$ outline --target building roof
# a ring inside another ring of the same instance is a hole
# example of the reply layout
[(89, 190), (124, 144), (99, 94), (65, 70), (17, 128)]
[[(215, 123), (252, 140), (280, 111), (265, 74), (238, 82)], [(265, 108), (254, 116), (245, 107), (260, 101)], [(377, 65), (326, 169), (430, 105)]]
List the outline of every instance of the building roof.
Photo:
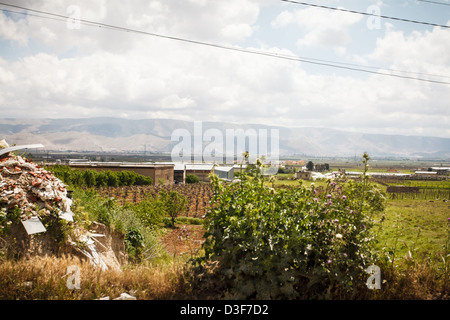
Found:
[(186, 170), (195, 171), (209, 171), (213, 170), (214, 166), (214, 164), (186, 164)]
[(231, 166), (223, 167), (217, 167), (217, 166), (213, 169), (216, 171), (228, 172), (234, 169), (235, 168)]
[(138, 167), (145, 168), (169, 167), (167, 166), (173, 167), (174, 165), (175, 164), (163, 163), (142, 163), (136, 162), (138, 163), (130, 162), (97, 162), (89, 161), (87, 162), (70, 162), (69, 164), (70, 166), (79, 167), (87, 166), (90, 167), (115, 167), (134, 168)]

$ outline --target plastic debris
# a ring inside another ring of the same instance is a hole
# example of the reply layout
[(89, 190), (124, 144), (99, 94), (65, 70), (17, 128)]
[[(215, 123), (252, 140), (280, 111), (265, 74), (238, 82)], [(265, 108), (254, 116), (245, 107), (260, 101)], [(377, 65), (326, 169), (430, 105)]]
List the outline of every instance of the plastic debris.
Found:
[(22, 223), (24, 227), (28, 234), (29, 235), (44, 232), (46, 232), (46, 228), (45, 227), (42, 223), (38, 217), (33, 217), (29, 219), (22, 221)]
[(127, 293), (120, 293), (122, 294), (118, 297), (113, 300), (137, 300), (136, 297), (133, 296)]
[(73, 214), (70, 208), (72, 204), (72, 200), (67, 195), (67, 191), (63, 182), (48, 171), (31, 161), (4, 151), (13, 148), (19, 148), (42, 145), (30, 145), (19, 147), (5, 148), (1, 149), (1, 146), (8, 146), (4, 140), (0, 142), (0, 208), (6, 208), (7, 213), (17, 207), (21, 210), (20, 220), (24, 221), (36, 217), (38, 218), (49, 215), (52, 211), (56, 211), (59, 217), (69, 221), (73, 221)]

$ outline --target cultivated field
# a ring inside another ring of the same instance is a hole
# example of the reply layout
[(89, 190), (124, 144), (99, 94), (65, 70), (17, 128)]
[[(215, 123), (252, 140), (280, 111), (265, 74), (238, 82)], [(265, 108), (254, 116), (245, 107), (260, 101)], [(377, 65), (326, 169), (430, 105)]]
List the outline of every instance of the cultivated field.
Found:
[[(14, 261), (0, 256), (0, 298), (7, 299), (98, 299), (106, 296), (117, 297), (123, 292), (129, 292), (139, 299), (165, 299), (216, 298), (220, 296), (219, 287), (204, 285), (197, 287), (198, 276), (189, 266), (188, 260), (201, 256), (206, 226), (202, 223), (209, 208), (213, 192), (209, 183), (196, 183), (183, 185), (149, 186), (102, 187), (90, 189), (80, 189), (74, 192), (74, 210), (77, 215), (85, 217), (79, 223), (100, 218), (117, 230), (140, 230), (144, 238), (141, 261), (131, 261), (119, 271), (111, 270), (100, 272), (88, 264), (70, 257), (38, 257), (27, 260)], [(382, 289), (373, 291), (366, 289), (358, 292), (359, 299), (448, 299), (450, 229), (449, 212), (450, 181), (382, 181), (372, 180), (372, 184), (384, 192), (389, 185), (419, 186), (419, 193), (386, 194), (386, 207), (382, 214), (375, 216), (376, 224), (373, 229), (377, 241), (376, 248), (381, 252), (380, 261), (383, 283)], [(127, 205), (136, 205), (148, 198), (155, 198), (162, 191), (175, 191), (188, 199), (187, 210), (179, 214), (174, 227), (160, 226), (149, 228), (140, 225), (137, 218), (133, 216)], [(68, 290), (64, 277), (67, 265), (79, 265), (83, 271), (81, 290)], [(299, 181), (292, 180), (290, 175), (280, 175), (281, 179), (266, 182), (266, 186), (274, 186), (276, 190), (297, 188)], [(326, 181), (301, 181), (303, 185), (309, 188), (313, 182), (318, 192), (324, 192), (328, 186)], [(108, 200), (116, 198), (115, 205)], [(338, 299), (340, 295), (330, 296)]]

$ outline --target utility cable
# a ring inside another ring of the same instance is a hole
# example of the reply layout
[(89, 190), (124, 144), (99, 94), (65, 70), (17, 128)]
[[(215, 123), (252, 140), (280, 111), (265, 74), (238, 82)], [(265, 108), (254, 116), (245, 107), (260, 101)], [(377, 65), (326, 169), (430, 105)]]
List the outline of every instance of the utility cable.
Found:
[[(420, 81), (433, 83), (450, 85), (450, 82), (432, 80), (419, 77), (415, 77), (390, 73), (386, 73), (362, 69), (365, 66), (354, 67), (349, 64), (345, 65), (344, 63), (334, 62), (323, 60), (300, 57), (280, 54), (262, 51), (253, 50), (210, 43), (200, 41), (165, 35), (123, 27), (92, 21), (82, 19), (78, 19), (79, 23), (91, 26), (102, 27), (113, 30), (134, 33), (183, 42), (193, 44), (239, 52), (277, 58), (287, 60), (294, 61), (323, 66), (373, 74), (393, 77)], [(41, 14), (48, 15), (60, 18), (69, 19), (73, 19), (73, 17), (47, 12), (23, 7), (0, 2), (0, 5), (12, 7)], [(384, 69), (386, 71), (392, 71), (394, 70)]]
[(281, 1), (307, 6), (320, 8), (325, 9), (338, 11), (369, 16), (399, 21), (425, 25), (434, 26), (450, 29), (450, 26), (446, 25), (439, 24), (419, 21), (401, 18), (393, 17), (382, 15), (378, 15), (370, 13), (352, 10), (341, 8), (332, 7), (321, 5), (314, 4), (303, 2), (291, 0), (281, 0)]
[(444, 3), (435, 1), (423, 0), (417, 0), (417, 1), (430, 3), (439, 5), (450, 6), (450, 3)]

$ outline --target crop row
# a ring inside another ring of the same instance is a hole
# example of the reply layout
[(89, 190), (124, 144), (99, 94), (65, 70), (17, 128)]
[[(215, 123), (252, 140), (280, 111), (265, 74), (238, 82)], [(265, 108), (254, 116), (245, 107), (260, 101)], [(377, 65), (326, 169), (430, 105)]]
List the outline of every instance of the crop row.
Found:
[(175, 191), (187, 198), (188, 202), (188, 207), (185, 215), (189, 217), (202, 217), (206, 214), (212, 195), (212, 193), (210, 185), (206, 183), (194, 183), (196, 184), (172, 185), (142, 186), (105, 187), (96, 188), (102, 197), (115, 198), (123, 205), (130, 203), (136, 204), (149, 197), (156, 197), (162, 189), (168, 192)]

